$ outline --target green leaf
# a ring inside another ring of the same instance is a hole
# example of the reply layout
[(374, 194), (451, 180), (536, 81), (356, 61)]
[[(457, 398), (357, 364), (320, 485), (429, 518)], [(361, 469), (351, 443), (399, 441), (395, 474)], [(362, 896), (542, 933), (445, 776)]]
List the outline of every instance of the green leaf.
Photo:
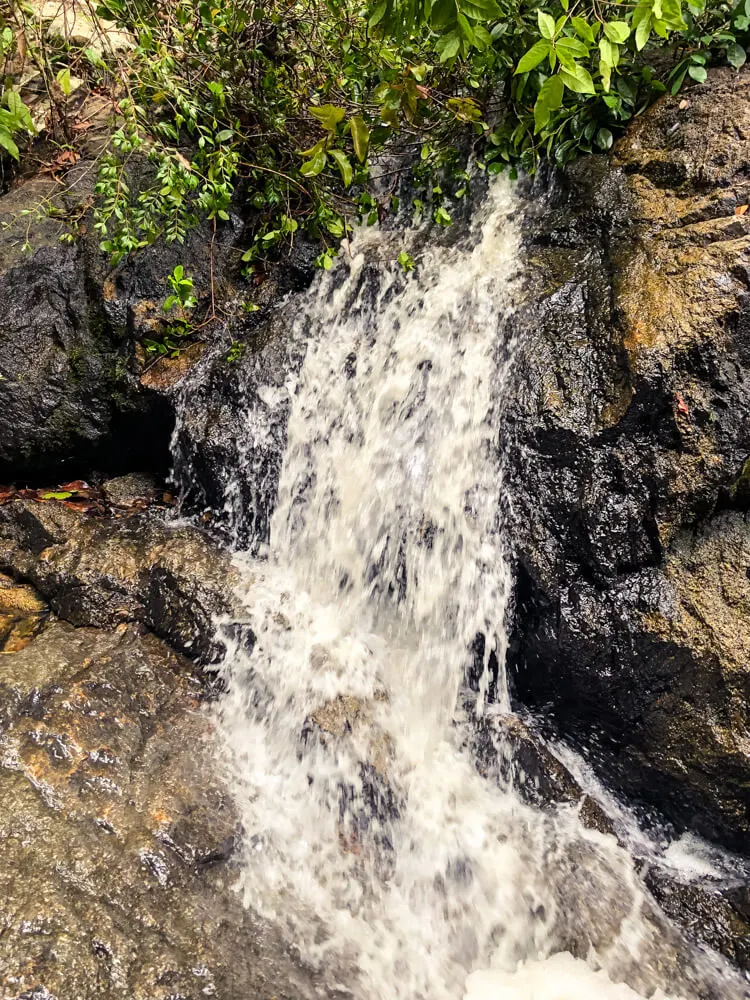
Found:
[(318, 149), (311, 158), (304, 162), (300, 169), (301, 174), (306, 177), (314, 177), (321, 173), (325, 167), (327, 162), (327, 155), (323, 149)]
[(747, 58), (745, 50), (743, 47), (736, 43), (729, 46), (726, 51), (726, 58), (730, 65), (737, 69), (741, 68), (745, 63)]
[(611, 131), (606, 128), (601, 128), (596, 132), (595, 144), (601, 149), (605, 151), (611, 148), (613, 141), (613, 136)]
[(66, 500), (73, 496), (73, 493), (68, 491), (53, 491), (41, 494), (41, 500)]
[(337, 126), (344, 118), (346, 113), (344, 108), (339, 107), (329, 104), (318, 106), (310, 106), (309, 111), (319, 122), (326, 131), (334, 132)]
[(440, 205), (439, 207), (434, 210), (433, 217), (434, 221), (438, 224), (446, 227), (452, 225), (452, 219), (448, 211)]
[(341, 174), (345, 187), (350, 186), (353, 176), (353, 169), (351, 163), (345, 154), (340, 149), (331, 149), (328, 154), (336, 163)]
[[(611, 73), (612, 69), (611, 65), (600, 59), (599, 66), (599, 72), (602, 78), (602, 83), (604, 90), (608, 93), (611, 86)], [(606, 97), (605, 101), (609, 100)]]
[(612, 21), (603, 25), (603, 30), (606, 37), (612, 42), (616, 44), (623, 44), (628, 38), (630, 34), (630, 27), (625, 21)]
[(544, 39), (550, 40), (554, 37), (555, 29), (555, 22), (552, 16), (540, 9), (537, 12), (539, 31)]
[(620, 53), (619, 46), (612, 43), (607, 37), (602, 37), (599, 41), (599, 48), (602, 60), (611, 68), (615, 68), (619, 64)]
[(71, 82), (70, 67), (65, 67), (56, 74), (56, 81), (65, 96), (69, 96), (71, 92)]
[(558, 109), (562, 102), (564, 91), (563, 80), (556, 75), (547, 79), (540, 89), (538, 97), (534, 107), (535, 126), (535, 133), (539, 132), (547, 125), (552, 111)]
[(458, 28), (463, 38), (471, 45), (475, 45), (475, 38), (473, 30), (468, 20), (464, 14), (458, 12), (457, 19)]
[(364, 162), (366, 158), (370, 140), (370, 131), (361, 116), (355, 116), (350, 119), (350, 130), (354, 148), (355, 154), (360, 163)]
[(576, 64), (574, 73), (562, 68), (560, 74), (566, 87), (575, 93), (582, 94), (596, 94), (596, 89), (592, 79), (588, 71), (580, 65)]
[(234, 131), (231, 129), (222, 129), (215, 137), (217, 142), (222, 143), (227, 141), (231, 139), (234, 135)]
[(707, 78), (707, 71), (703, 66), (697, 65), (689, 65), (688, 72), (689, 76), (698, 83), (703, 83)]
[(583, 41), (593, 45), (595, 41), (595, 37), (593, 28), (588, 23), (586, 20), (580, 17), (575, 16), (570, 20), (576, 33)]
[(381, 0), (375, 7), (369, 19), (368, 24), (370, 28), (372, 28), (378, 25), (385, 15), (387, 10), (388, 4), (387, 0)]
[(635, 39), (637, 51), (641, 51), (645, 46), (648, 41), (651, 32), (652, 12), (649, 2), (642, 2), (637, 5), (633, 14), (632, 23), (632, 27), (635, 31)]
[(562, 37), (557, 40), (556, 45), (556, 50), (561, 59), (563, 55), (568, 56), (573, 59), (578, 58), (586, 58), (589, 52), (588, 47), (577, 39), (566, 37)]
[(461, 40), (459, 33), (456, 29), (438, 39), (435, 48), (441, 63), (447, 61), (455, 56), (459, 51)]
[(459, 7), (460, 11), (473, 20), (482, 21), (490, 21), (499, 18), (503, 13), (496, 0), (459, 0)]
[(515, 71), (515, 75), (528, 72), (533, 69), (542, 62), (551, 50), (551, 43), (545, 39), (539, 41), (529, 50), (524, 55), (519, 62), (518, 66)]

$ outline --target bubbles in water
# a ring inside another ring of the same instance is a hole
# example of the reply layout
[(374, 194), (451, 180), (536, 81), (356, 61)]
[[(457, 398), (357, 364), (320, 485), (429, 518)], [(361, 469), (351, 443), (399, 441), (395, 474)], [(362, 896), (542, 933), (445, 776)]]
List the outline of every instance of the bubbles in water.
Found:
[(247, 904), (281, 926), (305, 959), (325, 969), (330, 985), (362, 1000), (569, 1000), (590, 997), (630, 1000), (636, 994), (570, 957), (552, 954), (568, 949), (644, 991), (677, 976), (677, 939), (654, 920), (628, 856), (611, 839), (583, 829), (573, 811), (543, 814), (478, 775), (466, 746), (471, 720), (459, 706), (473, 651), (482, 651), (477, 708), (481, 711), (495, 664), (497, 703), (509, 711), (502, 669), (511, 575), (499, 514), (503, 475), (496, 439), (500, 405), (513, 361), (506, 320), (513, 307), (519, 254), (510, 187), (497, 183), (464, 243), (429, 249), (407, 279), (393, 263), (378, 262), (388, 237), (368, 231), (352, 239), (352, 259), (329, 273), (295, 310), (311, 337), (289, 417), (287, 444), (267, 559), (241, 558), (248, 622), (226, 624), (225, 694), (220, 704), (221, 730), (245, 833), (242, 888)]

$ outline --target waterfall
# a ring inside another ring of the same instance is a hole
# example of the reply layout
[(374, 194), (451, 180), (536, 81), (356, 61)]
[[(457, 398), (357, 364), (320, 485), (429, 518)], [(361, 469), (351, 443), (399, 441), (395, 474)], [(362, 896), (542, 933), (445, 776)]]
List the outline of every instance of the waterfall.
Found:
[(574, 808), (545, 813), (523, 803), (514, 791), (480, 776), (468, 748), (477, 714), (500, 720), (510, 709), (503, 669), (512, 578), (511, 542), (503, 526), (502, 406), (512, 375), (514, 345), (506, 334), (521, 278), (516, 198), (502, 178), (494, 184), (465, 236), (455, 244), (422, 246), (415, 271), (405, 276), (393, 258), (416, 235), (360, 229), (334, 269), (282, 309), (289, 339), (306, 342), (305, 360), (292, 386), (261, 386), (255, 397), (291, 395), (284, 453), (268, 545), (237, 556), (245, 615), (223, 622), (225, 690), (216, 709), (223, 752), (243, 827), (241, 890), (248, 905), (279, 927), (304, 960), (323, 972), (332, 995), (368, 1000), (622, 1000), (643, 996), (742, 996), (727, 977), (719, 991), (696, 985), (726, 974), (686, 949), (643, 892), (631, 859), (612, 838), (584, 828)]

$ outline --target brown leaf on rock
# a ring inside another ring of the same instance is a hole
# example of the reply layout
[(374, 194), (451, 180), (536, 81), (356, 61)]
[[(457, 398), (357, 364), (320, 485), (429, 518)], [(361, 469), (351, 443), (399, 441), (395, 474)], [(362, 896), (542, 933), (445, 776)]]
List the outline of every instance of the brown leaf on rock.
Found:
[(748, 210), (748, 204), (744, 204), (735, 208), (735, 216), (742, 216), (746, 214)]

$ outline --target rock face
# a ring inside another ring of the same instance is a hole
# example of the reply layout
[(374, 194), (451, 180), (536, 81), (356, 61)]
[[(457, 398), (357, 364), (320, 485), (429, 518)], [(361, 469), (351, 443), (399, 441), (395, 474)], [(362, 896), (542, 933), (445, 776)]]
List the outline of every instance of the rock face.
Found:
[(176, 464), (174, 476), (183, 503), (191, 510), (211, 509), (214, 524), (222, 527), (237, 546), (250, 548), (268, 541), (270, 517), (275, 507), (292, 395), (305, 354), (306, 342), (295, 330), (290, 313), (282, 308), (251, 340), (249, 346), (236, 361), (228, 364), (224, 352), (214, 352), (186, 382), (180, 399), (174, 445)]
[[(111, 627), (137, 622), (170, 642), (178, 650), (205, 663), (216, 655), (214, 616), (231, 611), (234, 574), (229, 556), (196, 527), (169, 527), (150, 511), (121, 518), (87, 518), (66, 507), (63, 503), (16, 500), (0, 507), (0, 566), (34, 584), (56, 614), (77, 626)], [(0, 610), (4, 591), (0, 590)]]
[[(245, 343), (258, 319), (237, 311), (251, 289), (240, 277), (237, 263), (248, 240), (245, 223), (238, 213), (214, 235), (207, 227), (192, 231), (184, 244), (156, 243), (114, 268), (99, 251), (96, 235), (88, 221), (89, 234), (71, 243), (61, 242), (58, 218), (41, 210), (49, 204), (58, 215), (83, 214), (96, 176), (96, 146), (92, 141), (75, 167), (67, 172), (63, 190), (55, 179), (32, 178), (0, 197), (0, 482), (49, 479), (53, 473), (82, 475), (93, 469), (111, 473), (128, 472), (135, 468), (167, 474), (171, 463), (169, 448), (174, 422), (175, 390), (213, 340), (224, 344), (221, 368), (232, 340)], [(169, 318), (162, 307), (168, 292), (167, 277), (178, 263), (192, 279), (199, 305), (195, 324), (206, 328), (176, 359), (143, 354), (143, 340), (160, 341)], [(310, 282), (315, 247), (301, 239), (290, 257), (252, 293), (255, 303), (264, 306)], [(205, 325), (214, 301), (222, 302), (223, 311)], [(97, 120), (105, 139), (112, 129)], [(131, 185), (137, 189), (137, 169)]]
[(202, 686), (188, 661), (130, 623), (109, 631), (77, 627), (53, 619), (26, 648), (0, 656), (0, 833), (3, 843), (0, 888), (3, 900), (3, 933), (0, 937), (0, 991), (5, 998), (107, 998), (127, 1000), (216, 997), (312, 997), (312, 980), (242, 903), (232, 886), (236, 878), (233, 855), (238, 829), (216, 762), (210, 718), (200, 707)]
[(527, 705), (551, 711), (560, 729), (593, 757), (607, 781), (665, 812), (669, 819), (742, 850), (750, 841), (750, 581), (750, 524), (747, 517), (750, 444), (750, 185), (750, 75), (714, 70), (707, 83), (678, 98), (666, 97), (636, 122), (608, 159), (581, 162), (530, 219), (526, 235), (533, 282), (519, 313), (518, 389), (506, 417), (508, 468), (518, 560), (517, 614), (510, 662), (516, 697)]
[(169, 410), (158, 396), (140, 387), (134, 365), (133, 344), (124, 328), (115, 329), (107, 318), (98, 263), (87, 243), (72, 245), (59, 243), (55, 223), (38, 223), (27, 236), (34, 252), (27, 256), (18, 252), (20, 212), (34, 212), (41, 200), (55, 196), (55, 182), (32, 181), (0, 199), (0, 215), (4, 224), (0, 252), (0, 481), (34, 478), (77, 462), (77, 469), (96, 463), (101, 467), (124, 470), (131, 466), (156, 467), (164, 463), (171, 428)]

